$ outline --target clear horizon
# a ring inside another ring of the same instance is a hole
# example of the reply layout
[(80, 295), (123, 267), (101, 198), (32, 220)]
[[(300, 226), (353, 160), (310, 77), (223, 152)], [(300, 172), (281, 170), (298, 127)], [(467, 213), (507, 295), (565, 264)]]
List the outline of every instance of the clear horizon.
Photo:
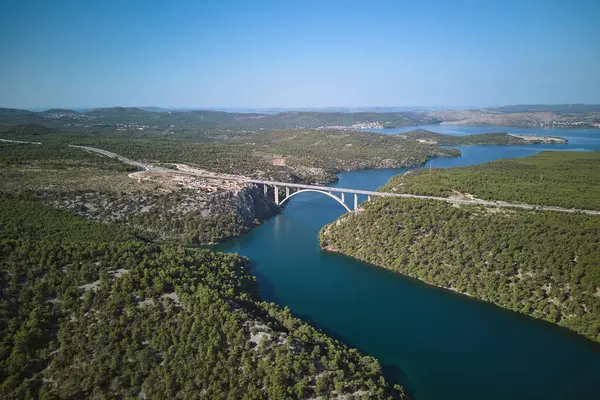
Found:
[(409, 108), (477, 108), (519, 104), (600, 104), (600, 3), (591, 0), (522, 2), (510, 0), (495, 4), (487, 2), (427, 0), (423, 2), (385, 1), (362, 2), (344, 1), (288, 3), (269, 1), (247, 2), (228, 0), (213, 4), (189, 1), (151, 2), (109, 0), (98, 4), (69, 0), (57, 4), (35, 0), (7, 4), (0, 15), (1, 51), (4, 62), (0, 64), (0, 107), (25, 109), (122, 107), (147, 107), (199, 109)]
[(238, 112), (244, 112), (244, 110), (259, 111), (322, 111), (339, 112), (344, 109), (350, 112), (359, 112), (362, 110), (371, 111), (379, 109), (394, 110), (390, 112), (406, 110), (431, 109), (448, 110), (458, 110), (481, 109), (511, 106), (532, 106), (539, 105), (548, 106), (576, 104), (591, 105), (600, 105), (593, 103), (541, 103), (537, 104), (502, 104), (482, 106), (336, 106), (314, 107), (307, 106), (297, 107), (226, 107), (198, 107), (188, 106), (184, 107), (156, 106), (138, 106), (134, 105), (128, 106), (115, 105), (109, 106), (95, 106), (83, 107), (79, 106), (71, 107), (65, 106), (43, 107), (28, 107), (24, 108), (6, 107), (0, 107), (0, 108), (17, 109), (35, 112), (41, 112), (53, 109), (59, 109), (75, 111), (84, 111), (107, 108), (129, 108), (148, 109), (153, 108), (171, 111), (215, 111)]

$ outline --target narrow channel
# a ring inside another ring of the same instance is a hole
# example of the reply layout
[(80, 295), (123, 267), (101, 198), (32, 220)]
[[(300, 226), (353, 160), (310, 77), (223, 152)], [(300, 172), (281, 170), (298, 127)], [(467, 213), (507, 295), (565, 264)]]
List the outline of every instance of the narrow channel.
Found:
[[(377, 358), (384, 366), (388, 379), (403, 384), (416, 400), (450, 399), (600, 399), (600, 346), (562, 328), (437, 288), (343, 256), (323, 252), (319, 249), (318, 233), (322, 226), (338, 218), (345, 210), (333, 200), (313, 192), (293, 197), (283, 212), (244, 236), (218, 246), (218, 250), (238, 253), (253, 260), (262, 298), (289, 307), (293, 313), (309, 321), (343, 342)], [(458, 147), (464, 155), (456, 158), (431, 160), (424, 167), (445, 168), (477, 164), (500, 158), (524, 157), (544, 150), (600, 150), (600, 130), (543, 130), (511, 128), (509, 132), (559, 136), (569, 139), (570, 143), (565, 145), (495, 146)], [(383, 185), (394, 175), (402, 173), (404, 169), (381, 169), (341, 173), (335, 186), (371, 190)], [(506, 127), (435, 126), (426, 128), (440, 133), (461, 134), (506, 131)], [(404, 129), (385, 133), (401, 133)]]

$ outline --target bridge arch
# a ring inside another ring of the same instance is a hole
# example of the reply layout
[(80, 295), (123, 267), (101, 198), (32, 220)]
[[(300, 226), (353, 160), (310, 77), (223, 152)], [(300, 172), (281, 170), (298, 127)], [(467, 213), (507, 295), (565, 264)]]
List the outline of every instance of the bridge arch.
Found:
[(331, 193), (320, 190), (310, 189), (302, 189), (292, 193), (281, 201), (279, 204), (281, 205), (291, 198), (292, 197), (300, 193), (307, 192), (314, 192), (323, 194), (330, 197), (334, 199), (344, 207), (348, 212), (352, 212), (352, 211), (345, 203), (341, 201), (341, 199)]

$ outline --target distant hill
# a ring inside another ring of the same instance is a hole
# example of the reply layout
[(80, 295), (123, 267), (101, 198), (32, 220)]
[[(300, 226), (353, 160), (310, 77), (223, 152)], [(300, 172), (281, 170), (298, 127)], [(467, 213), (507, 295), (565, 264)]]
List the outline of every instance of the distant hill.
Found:
[(50, 109), (39, 112), (39, 114), (43, 115), (47, 115), (60, 113), (69, 114), (81, 114), (80, 112), (68, 109), (52, 108), (54, 109)]
[(164, 108), (156, 107), (139, 107), (141, 110), (149, 112), (167, 112), (172, 111), (174, 110)]
[(29, 115), (33, 115), (36, 113), (26, 110), (18, 109), (4, 108), (0, 108), (0, 116), (16, 116)]
[(93, 116), (120, 116), (146, 114), (148, 112), (136, 107), (111, 107), (109, 108), (96, 108), (85, 112), (86, 115)]
[(15, 125), (31, 123), (37, 123), (39, 124), (43, 123), (45, 119), (44, 116), (39, 113), (29, 111), (25, 110), (4, 108), (0, 108), (0, 129), (5, 128)]
[(345, 112), (304, 111), (260, 112), (235, 112), (212, 110), (167, 110), (156, 107), (119, 107), (97, 108), (85, 111), (78, 111), (57, 108), (38, 112), (16, 109), (0, 108), (0, 128), (29, 123), (33, 123), (51, 127), (64, 131), (86, 131), (120, 132), (125, 130), (174, 134), (185, 132), (189, 134), (208, 134), (217, 137), (228, 137), (244, 135), (259, 131), (285, 129), (375, 129), (443, 123), (474, 125), (494, 125), (540, 127), (596, 127), (600, 122), (600, 105), (571, 104), (573, 105), (521, 105), (475, 110), (406, 111), (384, 112), (367, 111)]
[(487, 109), (485, 110), (496, 111), (507, 113), (538, 112), (570, 113), (581, 113), (600, 112), (600, 105), (588, 104), (568, 104), (548, 105), (539, 104), (535, 105), (511, 105)]
[(39, 124), (31, 123), (24, 124), (13, 126), (0, 132), (0, 136), (7, 136), (15, 137), (23, 138), (21, 137), (42, 136), (52, 134), (56, 134), (60, 132), (55, 129), (44, 126)]
[(106, 127), (118, 124), (135, 124), (158, 128), (184, 128), (188, 129), (221, 128), (239, 130), (262, 130), (308, 128), (357, 128), (357, 124), (369, 124), (380, 127), (394, 127), (436, 122), (424, 115), (413, 112), (336, 112), (290, 111), (275, 113), (264, 113), (232, 112), (209, 110), (193, 110), (185, 111), (167, 110), (154, 107), (139, 108), (135, 107), (110, 107), (108, 108), (97, 108), (82, 112), (65, 109), (52, 109), (39, 112), (11, 109), (0, 109), (0, 126), (34, 123), (68, 129), (72, 129), (73, 118), (81, 123), (102, 124)]

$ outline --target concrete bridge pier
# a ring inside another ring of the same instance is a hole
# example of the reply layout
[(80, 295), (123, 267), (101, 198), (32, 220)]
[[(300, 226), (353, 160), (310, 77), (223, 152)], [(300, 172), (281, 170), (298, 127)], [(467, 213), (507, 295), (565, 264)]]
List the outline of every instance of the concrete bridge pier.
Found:
[(341, 192), (341, 199), (342, 203), (345, 203), (345, 197), (344, 192)]
[(354, 193), (354, 210), (356, 211), (358, 208), (358, 194), (356, 193)]
[(290, 193), (290, 188), (288, 187), (286, 187), (286, 197), (289, 197)]
[(274, 186), (274, 190), (275, 202), (276, 205), (279, 205), (279, 193), (278, 189), (279, 190), (278, 186)]
[(268, 190), (268, 186), (265, 184), (263, 185), (264, 189), (264, 195), (267, 195)]

